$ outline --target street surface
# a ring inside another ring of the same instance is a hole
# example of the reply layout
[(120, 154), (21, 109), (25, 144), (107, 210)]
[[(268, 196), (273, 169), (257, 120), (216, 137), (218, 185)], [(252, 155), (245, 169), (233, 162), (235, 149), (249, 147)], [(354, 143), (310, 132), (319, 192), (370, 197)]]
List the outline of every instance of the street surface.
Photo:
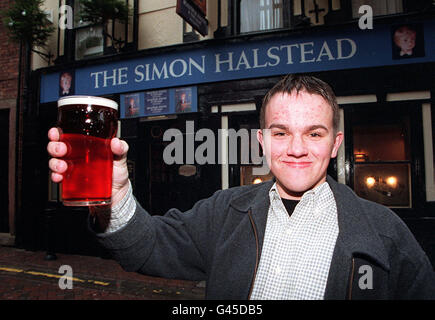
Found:
[[(87, 256), (56, 254), (57, 259), (52, 261), (44, 260), (46, 253), (41, 251), (37, 252), (28, 251), (12, 247), (0, 246), (0, 300), (176, 300), (180, 299), (187, 300), (197, 300), (204, 299), (204, 283), (180, 280), (172, 280), (141, 275), (136, 273), (126, 272), (113, 260)], [(66, 270), (70, 270), (73, 274), (68, 274)], [(66, 266), (60, 270), (60, 266)]]

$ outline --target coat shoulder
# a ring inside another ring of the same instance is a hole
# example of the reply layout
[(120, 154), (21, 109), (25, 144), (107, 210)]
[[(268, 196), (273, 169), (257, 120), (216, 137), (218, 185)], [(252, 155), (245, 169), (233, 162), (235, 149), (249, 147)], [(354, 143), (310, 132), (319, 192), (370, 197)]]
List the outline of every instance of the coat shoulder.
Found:
[(347, 186), (339, 183), (338, 189), (354, 202), (354, 205), (360, 208), (360, 219), (366, 219), (374, 232), (377, 234), (382, 241), (385, 248), (389, 255), (398, 256), (412, 264), (416, 267), (423, 262), (427, 263), (427, 256), (416, 239), (414, 235), (404, 221), (391, 209), (383, 205), (360, 197), (352, 190)]

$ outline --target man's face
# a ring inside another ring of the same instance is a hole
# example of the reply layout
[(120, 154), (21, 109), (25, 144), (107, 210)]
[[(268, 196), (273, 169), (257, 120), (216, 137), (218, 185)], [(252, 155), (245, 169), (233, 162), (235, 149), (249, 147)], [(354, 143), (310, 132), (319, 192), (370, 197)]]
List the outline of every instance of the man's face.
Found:
[(332, 108), (322, 96), (308, 93), (304, 90), (298, 93), (294, 92), (290, 95), (286, 93), (278, 93), (273, 96), (267, 106), (265, 116), (265, 130), (258, 130), (257, 137), (265, 154), (269, 166), (276, 179), (279, 193), (282, 198), (293, 199), (300, 199), (303, 193), (317, 186), (326, 181), (326, 173), (330, 159), (336, 157), (338, 149), (343, 139), (343, 132), (334, 133), (333, 124), (333, 113)]

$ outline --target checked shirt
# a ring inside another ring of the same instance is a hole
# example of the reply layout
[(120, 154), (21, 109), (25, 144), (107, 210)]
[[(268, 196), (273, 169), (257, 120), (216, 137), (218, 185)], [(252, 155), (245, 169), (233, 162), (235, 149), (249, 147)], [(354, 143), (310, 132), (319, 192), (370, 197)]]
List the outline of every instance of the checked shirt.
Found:
[(325, 182), (319, 186), (305, 193), (290, 216), (287, 212), (280, 197), (275, 183), (269, 191), (270, 202), (262, 251), (251, 299), (296, 300), (312, 300), (323, 299), (333, 252), (338, 234), (337, 210), (334, 197), (328, 183)]

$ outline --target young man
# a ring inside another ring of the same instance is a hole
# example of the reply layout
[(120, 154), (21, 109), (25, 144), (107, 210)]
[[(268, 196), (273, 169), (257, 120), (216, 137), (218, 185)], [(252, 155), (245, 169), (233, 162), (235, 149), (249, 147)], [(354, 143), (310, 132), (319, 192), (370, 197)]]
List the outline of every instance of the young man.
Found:
[[(164, 277), (207, 281), (206, 295), (210, 299), (435, 299), (435, 276), (429, 260), (403, 222), (388, 208), (359, 198), (347, 186), (339, 184), (326, 174), (330, 159), (336, 156), (344, 134), (338, 131), (339, 114), (337, 102), (331, 88), (321, 80), (307, 76), (289, 75), (282, 80), (265, 96), (260, 117), (261, 129), (256, 133), (276, 180), (256, 185), (239, 187), (218, 191), (212, 197), (198, 202), (186, 213), (172, 208), (165, 216), (150, 216), (133, 197), (126, 166), (127, 144), (116, 138), (112, 140), (112, 149), (115, 155), (112, 206), (109, 210), (93, 209), (92, 214), (100, 223), (107, 216), (107, 227), (96, 236), (126, 270)], [(66, 153), (66, 146), (59, 142), (58, 129), (50, 129), (48, 151), (54, 157), (61, 157)], [(60, 182), (67, 163), (53, 157), (50, 161), (53, 181)]]

